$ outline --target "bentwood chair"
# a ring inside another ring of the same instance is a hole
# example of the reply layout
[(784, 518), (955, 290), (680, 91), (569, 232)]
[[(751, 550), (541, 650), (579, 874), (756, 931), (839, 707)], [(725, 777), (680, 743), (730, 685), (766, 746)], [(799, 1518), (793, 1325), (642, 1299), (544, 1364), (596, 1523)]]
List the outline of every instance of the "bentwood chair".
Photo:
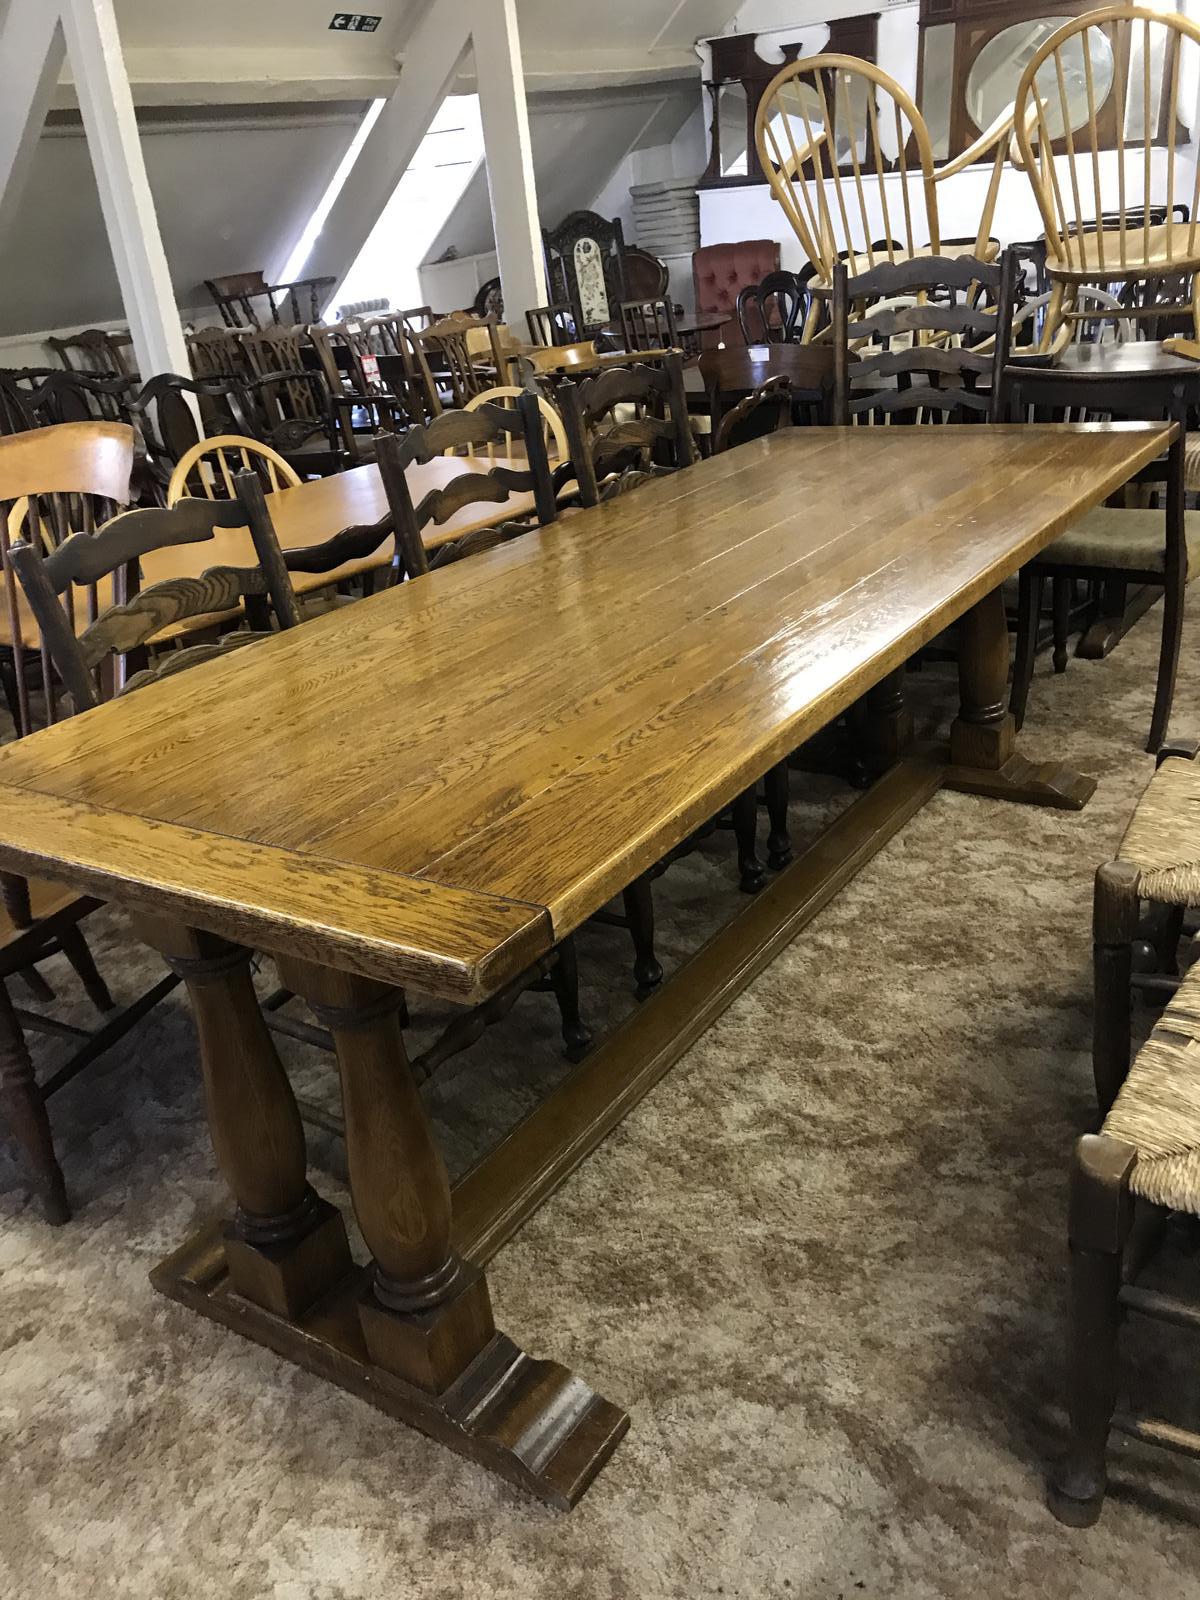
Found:
[(1147, 748), (1155, 752), (1167, 735), (1180, 653), (1187, 581), (1200, 567), (1200, 513), (1185, 509), (1185, 464), (1188, 412), (1184, 385), (1168, 374), (1102, 379), (1034, 365), (1010, 367), (1005, 381), (1007, 406), (1017, 420), (1084, 420), (1088, 415), (1130, 420), (1174, 420), (1179, 433), (1165, 461), (1138, 475), (1137, 483), (1156, 483), (1164, 494), (1161, 508), (1097, 507), (1074, 524), (1023, 569), (1020, 580), (1016, 652), (1010, 706), (1019, 728), (1024, 721), (1035, 663), (1036, 639), (1046, 578), (1053, 583), (1055, 669), (1065, 670), (1070, 587), (1076, 579), (1140, 583), (1163, 588), (1163, 614), (1159, 664)]
[(756, 115), (756, 146), (762, 171), (815, 272), (809, 286), (814, 296), (803, 328), (806, 340), (816, 335), (822, 297), (827, 300), (836, 261), (845, 257), (850, 277), (922, 254), (940, 254), (939, 185), (995, 151), (972, 254), (980, 259), (995, 256), (989, 236), (1012, 127), (1011, 113), (1005, 113), (957, 158), (936, 170), (928, 127), (910, 94), (878, 66), (848, 55), (824, 54), (789, 62), (763, 91)]
[[(110, 690), (119, 694), (245, 644), (267, 632), (272, 611), (282, 628), (299, 620), (290, 584), (255, 475), (240, 476), (235, 500), (185, 502), (173, 510), (147, 509), (121, 514), (93, 532), (73, 534), (47, 553), (37, 541), (13, 545), (10, 555), (54, 669), (77, 713), (95, 706)], [(47, 1019), (17, 1011), (0, 981), (0, 1104), (19, 1143), (50, 1223), (65, 1223), (71, 1216), (46, 1110), (46, 1099), (119, 1039), (179, 981), (171, 974), (117, 1013), (75, 924), (100, 902), (31, 881), (30, 900), (42, 913), (36, 924), (16, 935), (8, 926), (0, 926), (0, 978), (8, 978), (18, 965), (61, 949), (75, 965), (94, 1003), (112, 1015), (94, 1035), (58, 1022), (52, 1030), (78, 1041), (74, 1054), (39, 1087), (21, 1026), (45, 1026)], [(176, 577), (148, 586), (121, 604), (98, 608), (97, 592), (123, 593), (122, 575), (151, 553), (211, 539), (216, 528), (249, 526), (260, 565), (249, 570), (214, 566), (199, 577)], [(259, 632), (226, 633), (219, 642), (165, 649), (151, 661), (145, 649), (155, 636), (185, 620), (242, 605), (258, 617)], [(79, 608), (85, 608), (90, 620), (83, 626)]]
[(1119, 1337), (1126, 1312), (1194, 1331), (1200, 1328), (1200, 1302), (1144, 1279), (1168, 1217), (1200, 1219), (1200, 1076), (1195, 1067), (1200, 1048), (1200, 965), (1195, 965), (1183, 979), (1108, 1107), (1099, 1135), (1084, 1136), (1075, 1148), (1070, 1180), (1069, 1235), (1071, 1281), (1067, 1387), (1070, 1432), (1066, 1455), (1051, 1474), (1048, 1499), (1055, 1517), (1073, 1527), (1089, 1527), (1100, 1518), (1107, 1489), (1106, 1448), (1113, 1427), (1145, 1443), (1200, 1457), (1200, 1433), (1138, 1412), (1117, 1413), (1121, 1373)]
[[(1046, 37), (1028, 61), (1017, 88), (1014, 115), (1016, 142), (1045, 227), (1046, 269), (1052, 292), (1041, 347), (1051, 349), (1064, 321), (1079, 316), (1075, 291), (1084, 282), (1122, 290), (1180, 279), (1195, 338), (1200, 334), (1200, 177), (1182, 129), (1195, 98), (1194, 80), (1200, 65), (1200, 27), (1179, 12), (1132, 6), (1110, 6), (1067, 19)], [(1123, 295), (1123, 316), (1161, 318), (1164, 308), (1157, 295)], [(1187, 206), (1187, 221), (1176, 215), (1177, 200)]]

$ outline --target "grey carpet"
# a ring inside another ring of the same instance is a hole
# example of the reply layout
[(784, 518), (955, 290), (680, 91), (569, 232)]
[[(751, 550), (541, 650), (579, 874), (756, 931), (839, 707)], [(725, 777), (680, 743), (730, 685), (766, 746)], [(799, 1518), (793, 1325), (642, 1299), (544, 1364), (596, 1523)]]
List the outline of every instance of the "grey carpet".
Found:
[[(1113, 1490), (1102, 1524), (1086, 1534), (1060, 1528), (1042, 1507), (1042, 1463), (1060, 1446), (1065, 1170), (1072, 1137), (1089, 1125), (1089, 919), (1092, 870), (1111, 852), (1153, 763), (1144, 753), (1160, 624), (1155, 611), (1106, 663), (1075, 663), (1057, 680), (1040, 661), (1024, 745), (1100, 776), (1096, 800), (1078, 817), (947, 795), (935, 800), (750, 989), (492, 1266), (498, 1321), (530, 1350), (563, 1360), (633, 1415), (632, 1432), (575, 1513), (560, 1517), (356, 1402), (153, 1294), (146, 1273), (223, 1197), (206, 1137), (185, 1003), (168, 1000), (103, 1066), (58, 1096), (52, 1111), (77, 1219), (59, 1232), (43, 1225), (5, 1149), (0, 1161), (0, 1596), (323, 1600), (376, 1597), (920, 1596), (1200, 1596), (1200, 1466), (1119, 1441), (1112, 1450)], [(450, 1162), (460, 1169), (559, 1076), (553, 1002), (535, 994), (428, 1090)], [(659, 896), (664, 959), (671, 965), (737, 903), (727, 834), (665, 878)], [(1134, 1378), (1141, 1402), (1195, 1423), (1195, 1350), (1180, 1333), (1154, 1339), (1133, 1328)], [(629, 1005), (625, 936), (594, 928), (582, 940), (588, 1013), (601, 1026)], [(125, 995), (153, 973), (107, 912), (90, 926), (102, 968)], [(793, 775), (797, 832), (808, 831), (850, 798), (840, 784)], [(1200, 733), (1200, 639), (1190, 628), (1174, 727)], [(927, 724), (953, 708), (953, 677), (934, 667), (910, 680)], [(342, 1152), (324, 1135), (311, 1141), (317, 1187), (344, 1202)], [(315, 1096), (333, 1094), (327, 1062), (288, 1048), (298, 1083)], [(46, 965), (66, 1004), (77, 992), (70, 975)], [(1183, 1252), (1170, 1269), (1195, 1276)]]

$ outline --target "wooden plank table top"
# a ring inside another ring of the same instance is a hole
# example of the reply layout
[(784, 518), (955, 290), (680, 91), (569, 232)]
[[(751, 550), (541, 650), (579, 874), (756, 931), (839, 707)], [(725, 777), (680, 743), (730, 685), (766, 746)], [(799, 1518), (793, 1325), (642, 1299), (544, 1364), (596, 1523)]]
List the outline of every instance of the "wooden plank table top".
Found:
[(936, 429), (794, 429), (754, 442), (480, 557), (378, 595), (29, 737), (0, 752), (0, 865), (58, 876), (96, 893), (170, 911), (195, 927), (449, 996), (483, 996), (575, 927), (765, 771), (983, 597), (1165, 447), (1169, 426), (1097, 425)]
[[(285, 552), (318, 545), (349, 526), (377, 524), (389, 511), (379, 468), (369, 464), (268, 494), (265, 499), (281, 546)], [(217, 565), (255, 566), (257, 559), (249, 529), (218, 529), (209, 542), (154, 551), (142, 561), (143, 586), (178, 577), (194, 577)], [(429, 524), (422, 537), (429, 550), (500, 522), (530, 516), (535, 510), (533, 494), (513, 493), (504, 501), (465, 506), (440, 525)], [(497, 457), (492, 464), (484, 457), (437, 457), (426, 463), (413, 463), (405, 474), (415, 504), (432, 490), (443, 488), (464, 472), (485, 472), (490, 465), (523, 467), (527, 464)], [(395, 545), (390, 539), (368, 560), (348, 562), (327, 573), (293, 573), (293, 587), (302, 596), (364, 573), (391, 565)], [(39, 632), (20, 585), (13, 579), (21, 641), (35, 646)], [(165, 630), (163, 638), (209, 626), (220, 617), (190, 618), (187, 625)], [(0, 606), (0, 643), (12, 643), (13, 632), (6, 606)], [(111, 603), (111, 587), (101, 586), (100, 605)], [(86, 627), (85, 609), (78, 608), (78, 627)]]

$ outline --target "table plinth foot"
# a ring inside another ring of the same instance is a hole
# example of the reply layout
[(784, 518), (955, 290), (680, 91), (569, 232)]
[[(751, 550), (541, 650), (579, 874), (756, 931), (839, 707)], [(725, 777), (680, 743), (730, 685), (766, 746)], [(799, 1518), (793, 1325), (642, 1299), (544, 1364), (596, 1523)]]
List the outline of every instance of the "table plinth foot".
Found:
[[(439, 1331), (423, 1341), (412, 1326), (427, 1314), (388, 1311), (375, 1300), (376, 1269), (350, 1265), (341, 1279), (299, 1316), (283, 1315), (247, 1298), (233, 1283), (227, 1254), (230, 1223), (212, 1221), (151, 1273), (152, 1286), (175, 1301), (263, 1346), (403, 1422), (559, 1510), (572, 1509), (610, 1458), (629, 1427), (629, 1416), (557, 1362), (533, 1359), (503, 1333), (492, 1331), (484, 1277), (472, 1263), (461, 1264), (461, 1287), (438, 1305)], [(381, 1364), (380, 1355), (413, 1363), (414, 1345), (435, 1371), (437, 1349), (461, 1356), (467, 1339), (480, 1337), (479, 1350), (440, 1393), (433, 1393)]]
[(1085, 806), (1095, 792), (1097, 781), (1060, 763), (1048, 762), (1036, 763), (1020, 754), (1013, 754), (997, 768), (949, 765), (942, 780), (945, 787), (969, 793), (1058, 809), (1077, 811)]
[(434, 1394), (444, 1393), (496, 1334), (486, 1281), (480, 1269), (454, 1261), (455, 1281), (450, 1293), (430, 1307), (394, 1308), (380, 1302), (378, 1277), (365, 1288), (359, 1302), (359, 1316), (367, 1349), (375, 1364)]
[(281, 1317), (299, 1317), (353, 1266), (342, 1213), (310, 1189), (298, 1228), (282, 1241), (256, 1239), (253, 1226), (240, 1216), (223, 1226), (222, 1234), (228, 1270), (241, 1295)]

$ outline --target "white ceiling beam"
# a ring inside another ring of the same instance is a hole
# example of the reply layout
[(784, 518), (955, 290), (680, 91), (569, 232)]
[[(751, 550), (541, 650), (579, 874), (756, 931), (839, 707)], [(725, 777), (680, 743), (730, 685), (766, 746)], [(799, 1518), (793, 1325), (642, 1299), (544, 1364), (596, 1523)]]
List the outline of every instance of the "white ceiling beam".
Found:
[(65, 57), (66, 49), (57, 6), (45, 0), (11, 0), (0, 27), (0, 232), (10, 226), (20, 201)]
[(401, 78), (368, 136), (348, 178), (329, 213), (305, 269), (308, 276), (332, 276), (340, 287), (407, 169), (455, 79), (470, 42), (471, 13), (467, 0), (441, 0), (421, 17), (409, 39)]
[(547, 304), (545, 266), (515, 0), (472, 0), (472, 32), (491, 211), (507, 322), (521, 330), (526, 310)]
[(147, 378), (161, 372), (188, 372), (188, 355), (140, 143), (130, 86), (125, 70), (112, 0), (60, 0), (62, 23), (106, 227), (140, 372)]

